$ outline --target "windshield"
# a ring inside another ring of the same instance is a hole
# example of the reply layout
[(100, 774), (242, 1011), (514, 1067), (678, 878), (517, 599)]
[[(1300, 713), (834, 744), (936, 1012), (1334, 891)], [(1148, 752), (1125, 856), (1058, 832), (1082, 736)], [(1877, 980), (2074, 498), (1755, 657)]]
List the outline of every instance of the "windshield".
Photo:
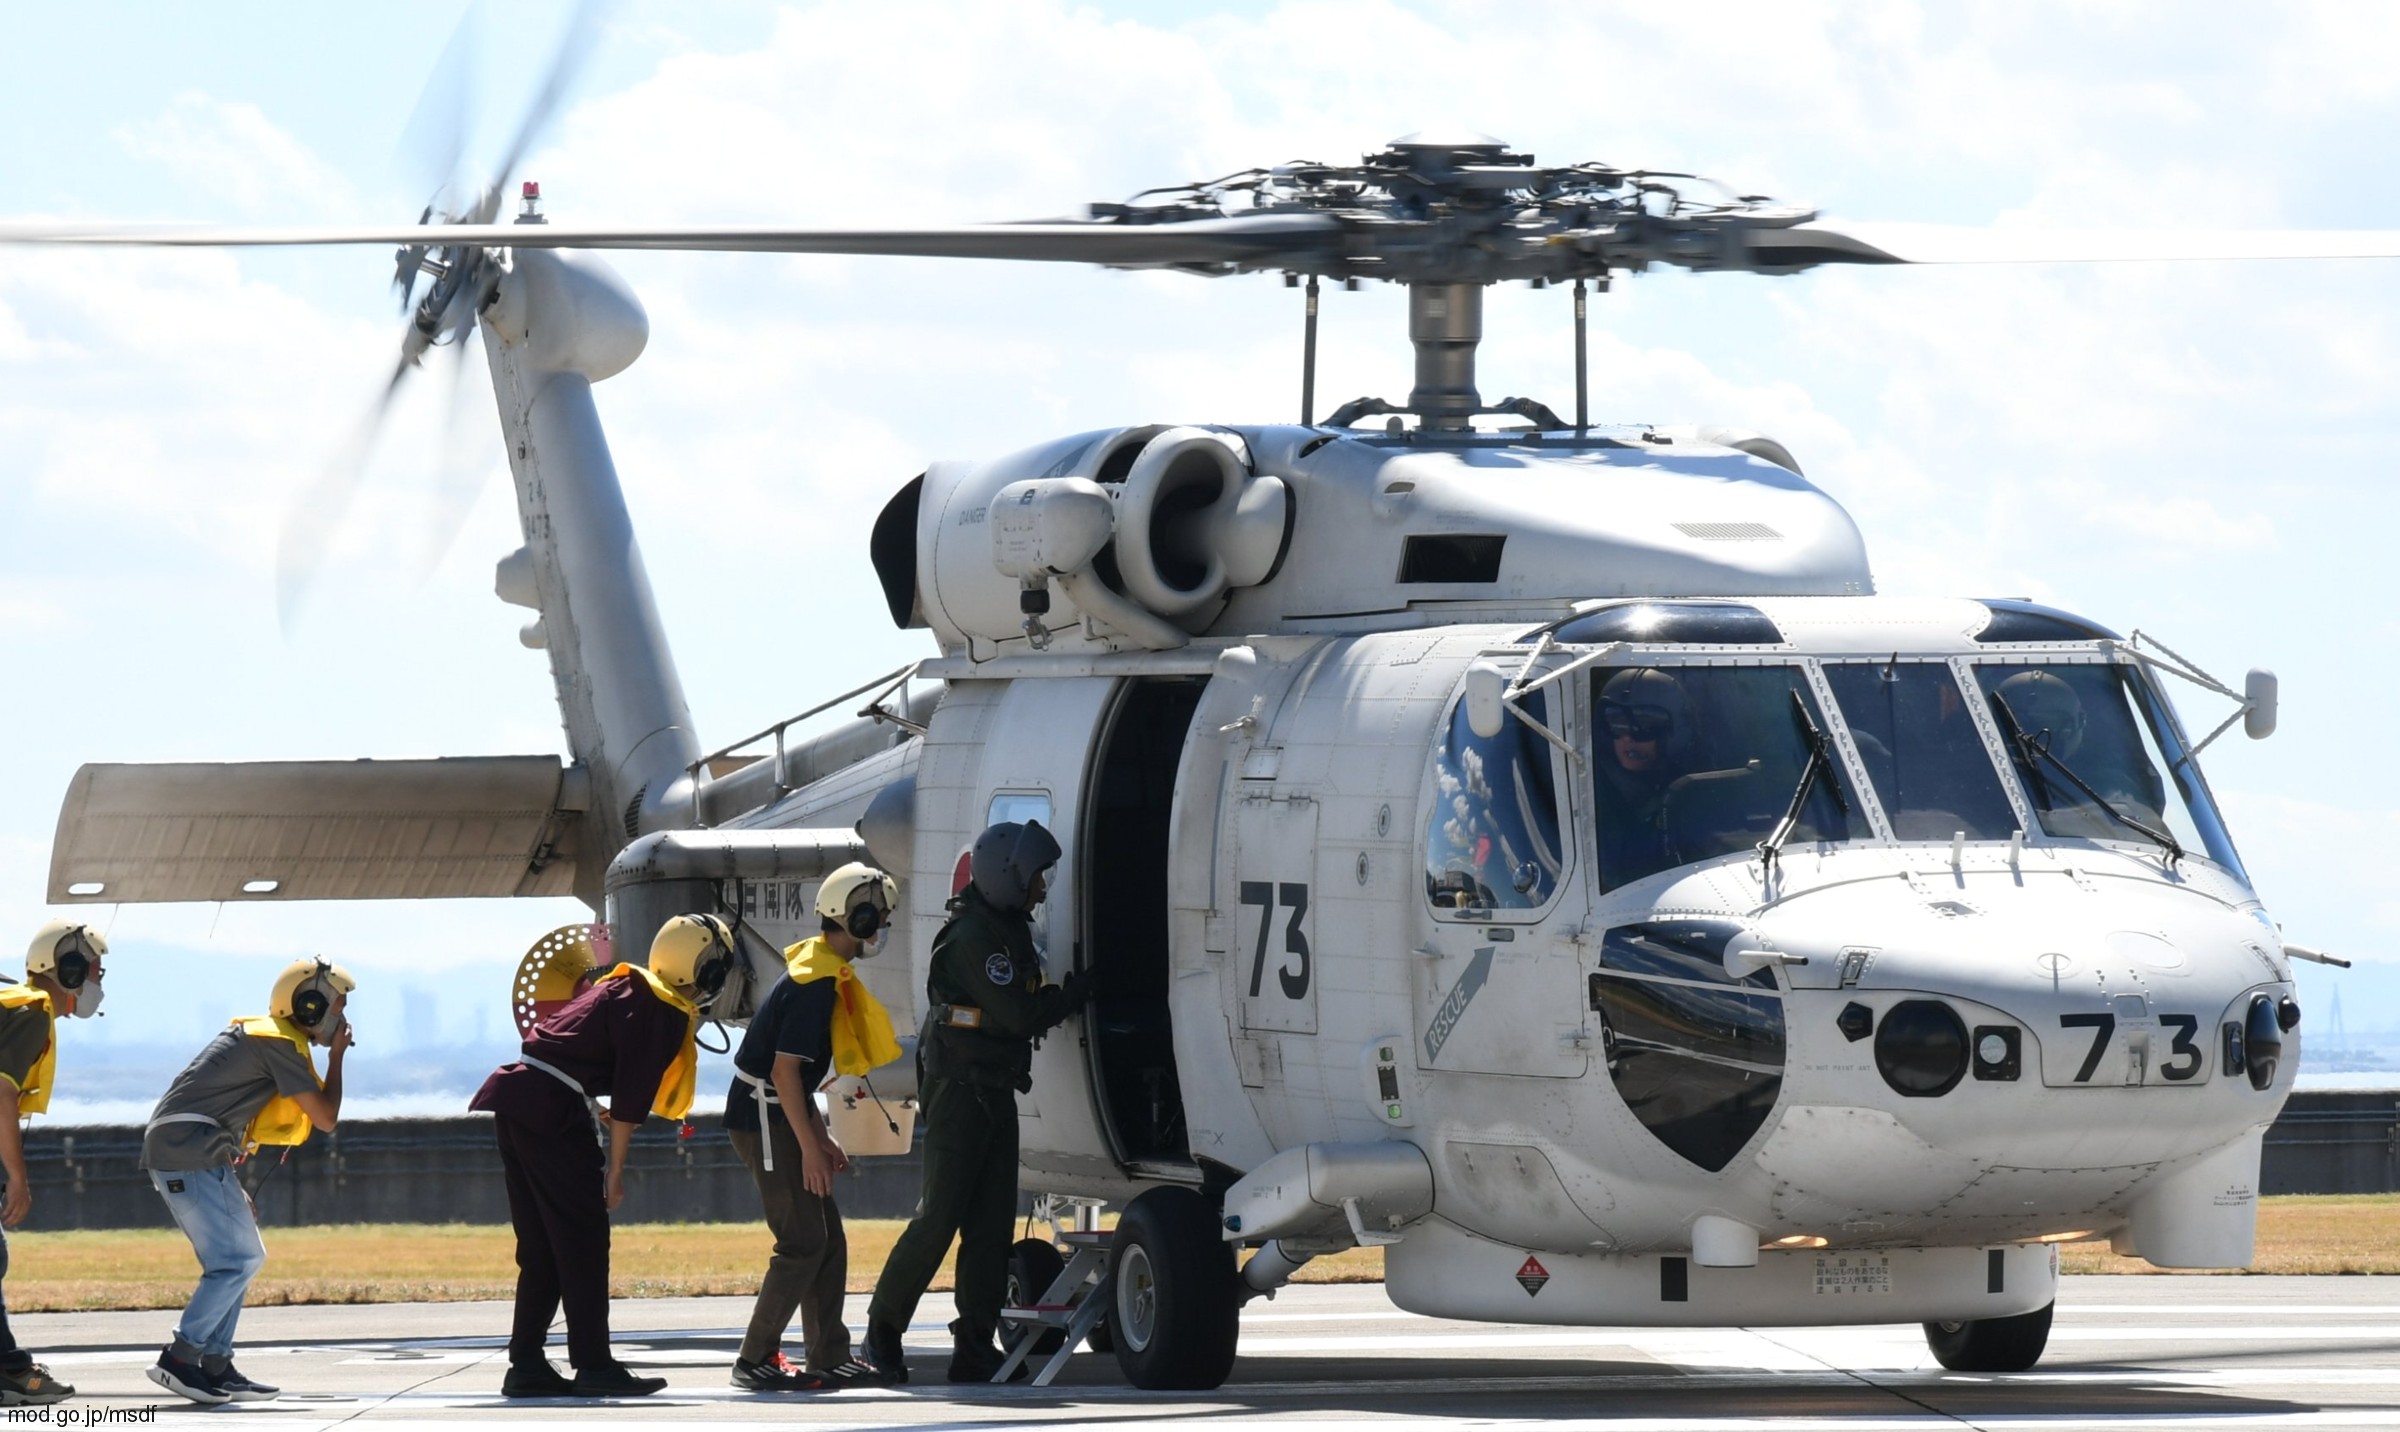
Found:
[(2198, 852), (2239, 874), (2242, 870), (2221, 821), (2166, 714), (2163, 701), (2132, 669), (2110, 663), (1979, 663), (1976, 674), (1984, 695), (1994, 703), (2004, 732), (2021, 732), (2022, 742), (2010, 741), (2012, 759), (2044, 831), (2051, 835), (2159, 844), (2143, 828), (2166, 834), (2183, 850)]
[[(1831, 731), (1800, 667), (1598, 667), (1591, 678), (1596, 731), (1593, 770), (1601, 886), (1608, 890), (1679, 865), (1755, 848), (1773, 834), (1800, 792), (1803, 773), (1810, 769), (1811, 729)], [(1800, 804), (1790, 843), (1848, 840), (1868, 827), (1837, 761), (1819, 768)]]
[(2007, 839), (2019, 824), (1959, 685), (1947, 663), (1930, 661), (1827, 664), (1823, 669), (1897, 840), (1948, 841), (1961, 832), (1969, 840)]

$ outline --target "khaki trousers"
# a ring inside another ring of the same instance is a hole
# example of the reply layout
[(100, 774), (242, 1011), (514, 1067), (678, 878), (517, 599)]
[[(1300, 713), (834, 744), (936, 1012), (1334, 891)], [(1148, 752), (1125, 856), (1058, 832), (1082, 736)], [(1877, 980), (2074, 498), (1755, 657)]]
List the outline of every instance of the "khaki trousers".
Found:
[(840, 1366), (851, 1357), (851, 1338), (843, 1319), (847, 1274), (847, 1243), (838, 1209), (832, 1197), (820, 1197), (805, 1189), (801, 1149), (779, 1107), (770, 1105), (763, 1111), (773, 1143), (775, 1169), (764, 1168), (759, 1134), (744, 1130), (728, 1130), (733, 1146), (757, 1184), (774, 1245), (741, 1346), (740, 1357), (758, 1363), (773, 1358), (796, 1312), (801, 1319), (808, 1370), (823, 1371)]

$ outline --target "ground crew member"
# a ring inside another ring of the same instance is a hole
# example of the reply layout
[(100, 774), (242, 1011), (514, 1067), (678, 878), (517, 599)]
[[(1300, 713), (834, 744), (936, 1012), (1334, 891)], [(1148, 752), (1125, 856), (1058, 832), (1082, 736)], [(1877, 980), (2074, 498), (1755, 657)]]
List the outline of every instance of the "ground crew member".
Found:
[(948, 1373), (952, 1382), (988, 1381), (1004, 1359), (994, 1340), (1003, 1301), (1018, 1183), (1018, 1122), (1014, 1094), (1031, 1090), (1031, 1053), (1035, 1038), (1064, 1021), (1090, 994), (1079, 971), (1058, 986), (1047, 983), (1031, 932), (1031, 910), (1045, 898), (1047, 872), (1061, 856), (1060, 846), (1038, 822), (1003, 822), (983, 831), (970, 852), (970, 883), (952, 903), (952, 916), (935, 938), (920, 1051), (926, 1129), (921, 1209), (893, 1247), (871, 1302), (864, 1357), (890, 1381), (906, 1381), (901, 1336), (956, 1234), (954, 1350)]
[[(250, 1199), (234, 1167), (262, 1146), (298, 1146), (315, 1127), (334, 1129), (342, 1100), (344, 1054), (353, 1041), (345, 1005), (357, 982), (346, 970), (320, 957), (290, 963), (275, 979), (266, 1015), (236, 1018), (172, 1082), (146, 1126), (140, 1162), (198, 1257), (203, 1274), (170, 1343), (146, 1372), (151, 1381), (191, 1401), (209, 1404), (273, 1399), (280, 1390), (243, 1376), (232, 1363), (233, 1338), (248, 1287), (266, 1258)], [(312, 1045), (328, 1049), (325, 1076), (316, 1073)]]
[[(107, 949), (101, 934), (80, 923), (54, 919), (38, 931), (29, 948), (24, 981), (0, 984), (0, 1170), (5, 1170), (6, 1192), (0, 1199), (0, 1227), (17, 1228), (31, 1208), (31, 1187), (23, 1150), (22, 1118), (46, 1111), (56, 1072), (55, 1018), (64, 1011), (86, 1019), (99, 1013), (104, 994), (102, 962)], [(16, 1343), (7, 1321), (4, 1300), (0, 1300), (0, 1406), (41, 1405), (59, 1402), (75, 1393)], [(7, 1244), (0, 1234), (0, 1279), (7, 1271)]]
[[(474, 1097), (469, 1108), (494, 1113), (520, 1272), (503, 1394), (519, 1398), (647, 1395), (665, 1387), (665, 1378), (638, 1376), (612, 1356), (609, 1329), (609, 1213), (624, 1200), (623, 1169), (632, 1134), (653, 1113), (680, 1120), (693, 1102), (698, 1010), (721, 989), (735, 958), (732, 931), (715, 915), (680, 915), (666, 922), (651, 945), (647, 967), (620, 962), (525, 1036), (520, 1057), (494, 1071)], [(546, 1360), (547, 1329), (564, 1304), (572, 1380)], [(605, 1171), (599, 1140), (605, 1127)], [(607, 1095), (605, 1119), (596, 1099)]]
[[(735, 1076), (727, 1095), (725, 1125), (735, 1149), (758, 1186), (775, 1244), (730, 1380), (752, 1391), (805, 1391), (856, 1381), (881, 1381), (878, 1370), (853, 1358), (843, 1315), (848, 1269), (846, 1239), (834, 1197), (834, 1177), (847, 1166), (847, 1155), (828, 1130), (813, 1093), (838, 1076), (857, 1076), (898, 1058), (901, 1051), (888, 1015), (850, 965), (880, 950), (898, 892), (890, 875), (855, 861), (834, 871), (820, 885), (815, 904), (822, 931), (785, 951), (786, 973), (771, 986), (735, 1055)], [(779, 1346), (796, 1311), (801, 1319), (806, 1350), (804, 1369), (792, 1370)]]

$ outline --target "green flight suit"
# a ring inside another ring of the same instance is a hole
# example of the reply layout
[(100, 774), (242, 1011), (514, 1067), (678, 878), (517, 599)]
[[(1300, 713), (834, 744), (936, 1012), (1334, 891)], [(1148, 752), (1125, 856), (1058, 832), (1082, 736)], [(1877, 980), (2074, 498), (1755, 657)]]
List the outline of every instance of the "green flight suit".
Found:
[[(954, 903), (952, 917), (937, 935), (927, 984), (928, 1010), (919, 1045), (923, 1085), (923, 1193), (918, 1213), (895, 1243), (875, 1287), (868, 1322), (904, 1332), (956, 1234), (955, 1333), (963, 1341), (990, 1342), (1003, 1304), (1018, 1188), (1018, 1127), (1015, 1092), (1030, 1089), (1031, 1044), (1038, 1035), (1064, 1021), (1079, 1001), (1066, 988), (1046, 983), (1026, 913), (998, 910), (971, 886)], [(963, 1028), (946, 1010), (975, 1010), (976, 1028)]]

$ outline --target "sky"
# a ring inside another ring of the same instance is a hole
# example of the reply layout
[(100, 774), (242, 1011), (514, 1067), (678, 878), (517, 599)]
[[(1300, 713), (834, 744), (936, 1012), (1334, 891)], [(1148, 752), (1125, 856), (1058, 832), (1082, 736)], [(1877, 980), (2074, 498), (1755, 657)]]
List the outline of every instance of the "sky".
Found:
[[(1206, 5), (624, 3), (597, 19), (580, 76), (522, 167), (560, 220), (874, 225), (1058, 216), (1155, 186), (1298, 158), (1349, 159), (1417, 129), (1469, 126), (1543, 157), (1700, 172), (1846, 220), (2073, 227), (2400, 228), (2387, 139), (2400, 128), (2400, 9), (2359, 4), (2097, 3), (1454, 4), (1345, 0)], [(2347, 1029), (2400, 1028), (2400, 779), (2386, 734), (2400, 701), (2388, 576), (2400, 420), (2400, 263), (2335, 261), (1633, 276), (1593, 304), (1593, 412), (1604, 420), (1738, 425), (1775, 435), (1859, 522), (1886, 593), (2033, 597), (2153, 635), (2235, 686), (2252, 665), (2282, 676), (2281, 732), (2212, 746), (2207, 769), (2259, 891), (2289, 938), (2359, 959), (2350, 975), (2301, 971), (2313, 1016), (2340, 990)], [(313, 598), (287, 633), (274, 604), (275, 541), (298, 492), (338, 457), (400, 340), (386, 254), (357, 250), (279, 253), (6, 252), (0, 264), (0, 743), (17, 767), (0, 804), (0, 932), (38, 925), (58, 800), (79, 763), (561, 752), (547, 669), (491, 591), (491, 564), (518, 544), (488, 391), (416, 382), (389, 424)], [(704, 744), (719, 745), (930, 650), (889, 623), (864, 552), (872, 514), (932, 458), (998, 455), (1066, 432), (1146, 422), (1285, 420), (1297, 414), (1300, 308), (1277, 281), (911, 260), (643, 254), (613, 258), (650, 311), (647, 354), (596, 391)], [(442, 66), (467, 7), (441, 0), (397, 12), (296, 4), (24, 6), (0, 55), (0, 214), (270, 223), (410, 220), (432, 186), (406, 135), (440, 131), (451, 93), (475, 100), (469, 153), (491, 162), (570, 11), (530, 2), (478, 12), (476, 63)], [(109, 1015), (74, 1041), (178, 1061), (222, 1012), (249, 1012), (284, 959), (323, 950), (360, 972), (361, 1056), (399, 1108), (432, 1102), (506, 1051), (505, 978), (526, 946), (584, 909), (559, 901), (101, 909), (114, 948)], [(1488, 298), (1484, 391), (1572, 403), (1569, 300), (1518, 288)], [(1401, 295), (1378, 288), (1326, 295), (1319, 405), (1409, 386)], [(2179, 689), (2187, 726), (2215, 726), (2223, 699)]]

